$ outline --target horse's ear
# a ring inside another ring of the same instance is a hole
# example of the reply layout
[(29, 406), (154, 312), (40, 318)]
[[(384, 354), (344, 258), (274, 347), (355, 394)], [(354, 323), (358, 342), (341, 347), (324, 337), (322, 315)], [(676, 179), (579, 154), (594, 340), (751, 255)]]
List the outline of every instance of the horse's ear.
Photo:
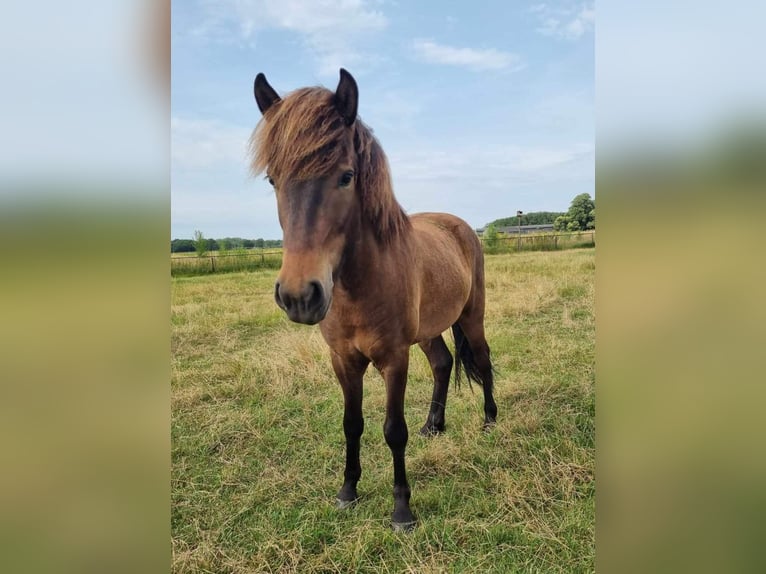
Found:
[(274, 103), (280, 101), (280, 97), (268, 82), (264, 74), (262, 73), (258, 73), (254, 82), (254, 93), (257, 104), (262, 114), (266, 112)]
[(353, 124), (357, 116), (358, 100), (358, 88), (356, 82), (349, 72), (342, 68), (340, 70), (340, 80), (335, 93), (334, 103), (348, 127)]

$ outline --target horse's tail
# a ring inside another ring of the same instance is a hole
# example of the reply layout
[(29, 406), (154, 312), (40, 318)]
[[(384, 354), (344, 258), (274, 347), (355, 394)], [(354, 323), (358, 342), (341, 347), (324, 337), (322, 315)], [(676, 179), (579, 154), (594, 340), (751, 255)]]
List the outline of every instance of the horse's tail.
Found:
[(468, 379), (469, 383), (474, 382), (482, 386), (488, 385), (492, 386), (492, 380), (485, 381), (476, 363), (473, 353), (462, 329), (458, 323), (452, 324), (452, 331), (455, 342), (455, 360), (454, 364), (455, 374), (455, 385), (459, 388), (460, 384), (461, 366), (465, 373)]

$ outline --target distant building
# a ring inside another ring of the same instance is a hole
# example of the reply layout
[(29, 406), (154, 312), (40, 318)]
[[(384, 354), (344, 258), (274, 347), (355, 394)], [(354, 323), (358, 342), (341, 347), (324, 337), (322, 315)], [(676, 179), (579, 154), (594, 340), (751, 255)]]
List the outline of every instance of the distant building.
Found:
[[(554, 231), (554, 224), (523, 225), (520, 228), (521, 234), (537, 233), (550, 232)], [(503, 226), (497, 228), (498, 235), (501, 236), (517, 235), (519, 232), (519, 226)], [(484, 232), (485, 228), (480, 228), (476, 230), (479, 237), (482, 237)]]

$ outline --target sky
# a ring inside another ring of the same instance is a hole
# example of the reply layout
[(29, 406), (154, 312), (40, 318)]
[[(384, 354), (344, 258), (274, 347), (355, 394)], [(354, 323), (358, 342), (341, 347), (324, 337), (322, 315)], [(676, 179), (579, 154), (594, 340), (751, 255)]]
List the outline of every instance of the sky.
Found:
[(397, 199), (407, 212), (442, 211), (459, 215), (475, 228), (522, 211), (566, 211), (572, 199), (580, 193), (594, 194), (594, 2), (510, 2), (506, 0), (473, 2), (365, 0), (191, 0), (172, 4), (171, 191), (171, 237), (191, 238), (197, 229), (207, 237), (281, 238), (272, 188), (263, 178), (250, 175), (246, 143), (261, 116), (253, 97), (253, 77), (263, 71), (272, 86), (282, 95), (303, 86), (320, 85), (335, 90), (340, 66), (352, 73), (359, 87), (359, 117), (374, 131), (388, 157)]

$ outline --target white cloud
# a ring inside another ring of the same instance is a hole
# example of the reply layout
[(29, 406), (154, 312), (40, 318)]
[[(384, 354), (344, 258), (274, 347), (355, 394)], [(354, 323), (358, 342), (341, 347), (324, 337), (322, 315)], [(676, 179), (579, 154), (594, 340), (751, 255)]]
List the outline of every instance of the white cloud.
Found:
[(570, 6), (552, 7), (546, 4), (536, 4), (529, 8), (529, 12), (536, 15), (540, 23), (537, 31), (543, 35), (572, 40), (578, 39), (593, 29), (595, 22), (595, 12), (594, 3), (590, 2), (579, 6)]
[(459, 48), (436, 43), (430, 40), (419, 39), (413, 42), (412, 46), (417, 58), (428, 63), (451, 65), (464, 67), (474, 70), (492, 70), (509, 69), (513, 71), (521, 69), (523, 65), (519, 56), (515, 54), (494, 49), (495, 48), (485, 49)]
[(391, 154), (390, 163), (395, 173), (395, 181), (427, 181), (444, 182), (446, 190), (454, 186), (456, 182), (470, 182), (474, 185), (497, 186), (574, 180), (587, 180), (593, 178), (594, 149), (592, 144), (577, 144), (564, 147), (505, 147), (485, 149), (475, 147), (435, 150), (425, 150), (413, 149)]
[(359, 46), (368, 35), (386, 28), (389, 22), (382, 12), (373, 8), (367, 0), (205, 0), (207, 20), (197, 28), (197, 35), (213, 40), (227, 42), (231, 41), (231, 29), (236, 30), (241, 41), (250, 41), (260, 30), (270, 28), (292, 32), (300, 36), (306, 47), (316, 61), (320, 75), (336, 75), (339, 67), (361, 62), (368, 62), (375, 57), (360, 51)]
[[(257, 29), (274, 28), (292, 31), (308, 35), (332, 33), (337, 36), (341, 36), (384, 29), (388, 22), (382, 12), (369, 8), (366, 0), (203, 0), (207, 21), (216, 25), (226, 21), (237, 24), (240, 34), (244, 37), (248, 37)], [(208, 28), (212, 34), (216, 26), (212, 26)]]

